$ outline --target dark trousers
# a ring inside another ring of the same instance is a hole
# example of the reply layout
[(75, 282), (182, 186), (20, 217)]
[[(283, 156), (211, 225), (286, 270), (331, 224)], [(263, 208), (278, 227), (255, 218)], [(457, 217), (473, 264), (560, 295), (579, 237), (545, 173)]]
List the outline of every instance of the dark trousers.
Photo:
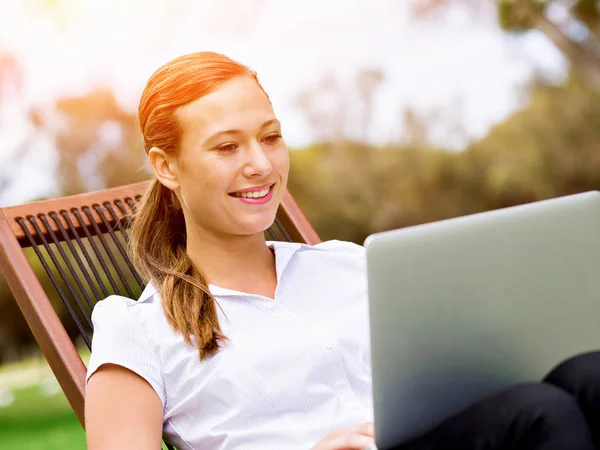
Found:
[(398, 447), (394, 450), (578, 450), (600, 450), (600, 351), (580, 355), (563, 362), (549, 373), (542, 382), (519, 385), (488, 397), (459, 413), (414, 442)]

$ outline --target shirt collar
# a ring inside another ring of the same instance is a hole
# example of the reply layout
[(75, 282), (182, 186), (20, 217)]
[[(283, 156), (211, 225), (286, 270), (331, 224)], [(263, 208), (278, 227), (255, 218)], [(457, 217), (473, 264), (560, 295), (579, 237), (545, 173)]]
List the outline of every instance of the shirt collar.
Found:
[[(292, 258), (294, 254), (306, 244), (281, 241), (267, 241), (267, 246), (274, 250), (276, 265), (277, 282), (279, 283), (282, 275), (289, 262)], [(244, 293), (209, 284), (209, 290), (214, 295), (239, 295)], [(150, 281), (146, 286), (139, 298), (137, 302), (142, 302), (149, 299), (158, 292), (157, 290)]]
[[(286, 267), (293, 256), (305, 244), (281, 241), (267, 241), (267, 246), (273, 250), (275, 255), (277, 283), (279, 283)], [(209, 284), (209, 289), (212, 294), (216, 296), (230, 295), (248, 295), (238, 291), (232, 290)]]
[(148, 283), (142, 292), (139, 298), (138, 297), (138, 302), (142, 302), (152, 298), (153, 295), (157, 293), (157, 290), (154, 285), (150, 282), (148, 282)]

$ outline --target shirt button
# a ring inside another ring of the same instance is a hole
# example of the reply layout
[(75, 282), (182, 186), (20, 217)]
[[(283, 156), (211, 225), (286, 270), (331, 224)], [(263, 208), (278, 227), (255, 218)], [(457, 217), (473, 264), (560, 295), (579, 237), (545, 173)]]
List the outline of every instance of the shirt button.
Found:
[(331, 350), (333, 347), (333, 343), (330, 341), (325, 341), (323, 344), (324, 348), (328, 350)]

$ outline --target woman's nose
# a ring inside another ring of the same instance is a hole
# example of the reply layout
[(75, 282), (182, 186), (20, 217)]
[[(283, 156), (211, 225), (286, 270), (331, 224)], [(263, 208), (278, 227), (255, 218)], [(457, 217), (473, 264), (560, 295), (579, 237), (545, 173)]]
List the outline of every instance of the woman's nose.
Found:
[(270, 173), (272, 169), (272, 164), (267, 154), (258, 142), (254, 142), (247, 150), (247, 157), (244, 170), (246, 176), (264, 177)]

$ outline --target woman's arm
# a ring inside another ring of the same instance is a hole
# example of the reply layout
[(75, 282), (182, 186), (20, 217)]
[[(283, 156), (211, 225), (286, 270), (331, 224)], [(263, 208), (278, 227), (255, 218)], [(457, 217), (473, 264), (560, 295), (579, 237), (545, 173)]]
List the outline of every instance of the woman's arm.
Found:
[(163, 405), (158, 395), (146, 380), (124, 367), (112, 364), (104, 364), (91, 376), (86, 387), (85, 410), (86, 433), (88, 450), (123, 450), (127, 449), (146, 450), (156, 450), (161, 448), (163, 415)]

